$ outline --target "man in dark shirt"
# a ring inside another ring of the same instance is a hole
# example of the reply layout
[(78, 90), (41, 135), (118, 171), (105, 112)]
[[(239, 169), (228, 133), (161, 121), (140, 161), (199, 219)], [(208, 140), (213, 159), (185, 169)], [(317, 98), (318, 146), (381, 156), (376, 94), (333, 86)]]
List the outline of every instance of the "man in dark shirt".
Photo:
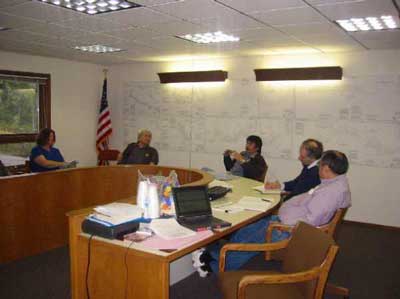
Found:
[(157, 150), (150, 146), (152, 135), (151, 131), (143, 129), (139, 131), (138, 135), (138, 139), (136, 143), (130, 143), (124, 151), (120, 160), (118, 164), (150, 164), (157, 165), (159, 161), (158, 154)]
[(283, 187), (278, 181), (274, 182), (265, 182), (265, 189), (279, 189), (283, 190), (286, 194), (282, 199), (287, 200), (294, 196), (307, 192), (313, 188), (321, 183), (319, 176), (319, 170), (318, 163), (321, 156), (323, 152), (323, 147), (322, 143), (317, 140), (313, 139), (306, 139), (300, 147), (299, 156), (298, 158), (302, 164), (303, 168), (300, 174), (294, 179), (283, 183)]
[(247, 137), (246, 144), (246, 151), (239, 153), (235, 151), (229, 150), (224, 151), (224, 163), (226, 170), (231, 172), (234, 175), (240, 176), (257, 180), (263, 181), (267, 171), (268, 167), (262, 155), (261, 156), (262, 141), (260, 137), (253, 135)]

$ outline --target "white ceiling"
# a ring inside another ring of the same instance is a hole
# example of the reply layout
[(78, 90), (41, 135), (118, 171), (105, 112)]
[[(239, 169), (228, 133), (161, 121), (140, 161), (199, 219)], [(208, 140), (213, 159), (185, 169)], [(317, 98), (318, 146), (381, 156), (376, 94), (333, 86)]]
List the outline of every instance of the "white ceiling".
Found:
[[(399, 16), (391, 0), (135, 0), (144, 7), (92, 16), (32, 0), (0, 0), (0, 27), (6, 27), (11, 29), (0, 32), (0, 49), (19, 52), (106, 64), (123, 63), (130, 61), (155, 61), (183, 55), (200, 55), (225, 56), (271, 54), (305, 52), (324, 53), (346, 51), (365, 51), (371, 49), (400, 49), (400, 29), (378, 32), (366, 32), (346, 33), (332, 21), (354, 17), (361, 17), (387, 15)], [(241, 42), (210, 45), (200, 45), (177, 38), (176, 36), (191, 33), (201, 33), (218, 30), (240, 37)], [(75, 45), (101, 44), (124, 49), (123, 53), (95, 54), (79, 52), (73, 49)]]

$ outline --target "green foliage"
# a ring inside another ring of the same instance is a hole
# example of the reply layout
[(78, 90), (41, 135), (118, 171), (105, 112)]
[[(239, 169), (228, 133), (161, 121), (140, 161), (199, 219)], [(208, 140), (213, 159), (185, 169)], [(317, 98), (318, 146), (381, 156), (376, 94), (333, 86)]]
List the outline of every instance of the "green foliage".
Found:
[(0, 144), (0, 156), (1, 154), (13, 156), (23, 157), (25, 158), (29, 156), (32, 149), (36, 144), (34, 142), (30, 143), (16, 143)]
[(36, 83), (8, 80), (0, 80), (0, 134), (29, 133), (34, 133), (38, 131), (38, 98), (37, 93), (38, 87)]

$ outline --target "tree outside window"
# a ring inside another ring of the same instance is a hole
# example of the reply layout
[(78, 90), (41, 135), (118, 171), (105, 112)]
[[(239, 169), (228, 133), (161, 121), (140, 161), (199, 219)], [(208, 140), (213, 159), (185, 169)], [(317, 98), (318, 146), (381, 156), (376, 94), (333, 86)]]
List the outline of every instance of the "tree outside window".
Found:
[(34, 145), (35, 138), (40, 129), (46, 127), (50, 127), (50, 75), (46, 74), (26, 73), (0, 70), (0, 160), (7, 166), (24, 164), (28, 157), (31, 149)]

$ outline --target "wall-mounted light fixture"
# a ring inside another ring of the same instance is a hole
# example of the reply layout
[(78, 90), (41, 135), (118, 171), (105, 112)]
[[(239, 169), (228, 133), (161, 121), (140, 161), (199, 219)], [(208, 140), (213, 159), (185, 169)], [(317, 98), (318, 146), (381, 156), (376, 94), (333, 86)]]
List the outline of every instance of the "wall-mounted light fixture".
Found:
[(296, 68), (288, 68), (266, 69), (255, 69), (256, 81), (280, 81), (303, 80), (341, 80), (343, 75), (343, 71), (341, 67), (335, 66), (330, 67), (318, 67)]
[(228, 77), (228, 72), (220, 70), (212, 70), (210, 71), (204, 71), (182, 72), (177, 72), (157, 73), (160, 79), (160, 83), (170, 83), (205, 82), (224, 82)]

